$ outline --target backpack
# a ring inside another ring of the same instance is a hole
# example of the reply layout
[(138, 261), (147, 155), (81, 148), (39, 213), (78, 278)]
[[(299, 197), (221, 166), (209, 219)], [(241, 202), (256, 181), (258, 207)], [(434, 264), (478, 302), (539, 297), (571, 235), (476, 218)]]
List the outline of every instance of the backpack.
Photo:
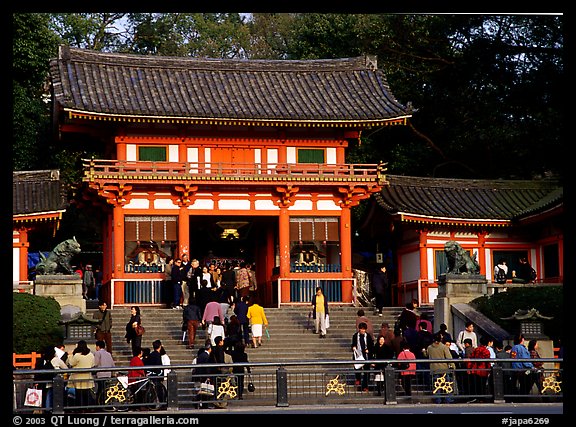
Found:
[(496, 267), (497, 269), (497, 271), (495, 279), (496, 283), (497, 283), (501, 284), (506, 283), (507, 277), (506, 279), (506, 274), (502, 268), (498, 267)]

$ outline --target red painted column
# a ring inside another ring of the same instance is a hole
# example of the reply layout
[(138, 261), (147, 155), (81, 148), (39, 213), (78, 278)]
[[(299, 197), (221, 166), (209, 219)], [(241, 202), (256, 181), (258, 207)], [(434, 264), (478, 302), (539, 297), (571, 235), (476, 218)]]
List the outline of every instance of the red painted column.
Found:
[(19, 255), (19, 280), (28, 280), (28, 250), (29, 246), (28, 237), (28, 231), (29, 230), (25, 229), (18, 230), (19, 234), (19, 248), (20, 246)]
[[(112, 227), (113, 231), (113, 267), (112, 278), (120, 279), (124, 277), (124, 259), (125, 261), (124, 250), (125, 235), (124, 230), (124, 214), (122, 206), (116, 204), (113, 209), (113, 223)], [(114, 304), (124, 304), (124, 282), (116, 282), (114, 286)]]
[[(279, 221), (279, 237), (280, 259), (280, 271), (279, 278), (287, 278), (290, 274), (290, 252), (289, 213), (287, 208), (281, 206), (280, 210)], [(290, 302), (290, 285), (289, 281), (281, 281), (280, 303), (285, 303)]]
[[(351, 278), (353, 276), (352, 271), (352, 266), (351, 255), (352, 251), (351, 228), (351, 211), (349, 207), (343, 207), (342, 209), (340, 221), (340, 240), (341, 262), (343, 277)], [(349, 303), (353, 302), (352, 281), (342, 280), (342, 303)]]
[(478, 234), (478, 261), (480, 268), (480, 274), (485, 275), (486, 275), (486, 257), (485, 253), (486, 233), (482, 232)]
[(189, 222), (189, 218), (188, 211), (186, 206), (181, 206), (179, 210), (178, 225), (178, 252), (177, 256), (181, 257), (184, 253), (189, 254), (190, 243)]
[(420, 266), (420, 279), (428, 281), (427, 246), (427, 237), (428, 231), (424, 230), (421, 230), (419, 236), (419, 244)]

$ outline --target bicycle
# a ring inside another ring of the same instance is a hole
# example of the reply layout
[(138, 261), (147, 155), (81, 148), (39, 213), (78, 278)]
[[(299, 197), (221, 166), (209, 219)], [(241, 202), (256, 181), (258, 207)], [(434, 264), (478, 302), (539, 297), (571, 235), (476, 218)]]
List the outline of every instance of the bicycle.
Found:
[[(141, 404), (141, 407), (151, 410), (158, 410), (163, 407), (167, 393), (166, 387), (159, 381), (155, 381), (153, 377), (145, 377), (128, 384), (128, 376), (119, 376), (114, 379), (108, 380), (103, 392), (99, 397), (98, 404), (104, 407), (105, 411), (127, 411), (136, 404)], [(139, 395), (140, 399), (135, 398)]]

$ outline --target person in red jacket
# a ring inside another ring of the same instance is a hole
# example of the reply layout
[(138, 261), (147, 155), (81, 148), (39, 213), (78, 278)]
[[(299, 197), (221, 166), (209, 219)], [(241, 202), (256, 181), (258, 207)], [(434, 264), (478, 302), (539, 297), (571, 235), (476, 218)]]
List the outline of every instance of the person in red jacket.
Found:
[[(134, 396), (134, 403), (138, 403), (142, 402), (142, 398), (141, 393), (137, 393), (140, 383), (136, 382), (145, 377), (145, 373), (144, 369), (135, 369), (128, 371), (128, 384), (130, 389)], [(130, 361), (129, 366), (139, 366), (144, 367), (142, 347), (138, 346), (132, 349), (133, 358)]]
[[(491, 365), (490, 361), (482, 362), (484, 361), (468, 361), (467, 365), (470, 383), (470, 393), (476, 395), (483, 395), (488, 393), (488, 383), (491, 372)], [(470, 356), (471, 359), (490, 359), (490, 353), (487, 347), (489, 339), (483, 335), (480, 339), (480, 345), (474, 348)], [(487, 403), (487, 399), (484, 397), (477, 397), (478, 401)]]

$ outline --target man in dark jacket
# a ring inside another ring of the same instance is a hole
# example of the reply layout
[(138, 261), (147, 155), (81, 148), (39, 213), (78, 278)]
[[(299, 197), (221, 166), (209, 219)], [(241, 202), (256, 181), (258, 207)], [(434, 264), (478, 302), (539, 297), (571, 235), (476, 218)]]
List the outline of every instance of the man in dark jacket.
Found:
[[(374, 341), (372, 336), (367, 331), (367, 326), (365, 322), (361, 322), (358, 326), (358, 331), (354, 333), (352, 337), (351, 348), (353, 352), (355, 361), (356, 360), (370, 360), (374, 352)], [(366, 363), (359, 369), (365, 373), (356, 373), (356, 380), (355, 384), (363, 391), (368, 392), (368, 372), (370, 369), (370, 364)], [(359, 355), (362, 355), (362, 359), (359, 358)]]
[[(162, 390), (163, 373), (163, 369), (157, 368), (145, 368), (146, 375), (150, 377), (156, 389), (157, 394), (160, 401), (164, 401), (165, 396)], [(161, 340), (155, 340), (153, 343), (153, 350), (150, 354), (144, 361), (144, 365), (148, 367), (151, 366), (157, 366), (162, 365), (162, 360), (160, 352), (162, 345)]]
[(389, 294), (389, 282), (386, 271), (386, 267), (382, 264), (380, 264), (378, 270), (373, 274), (372, 281), (372, 291), (374, 295), (375, 299), (375, 303), (379, 316), (382, 316), (383, 306), (390, 304), (388, 296)]
[(193, 349), (196, 337), (196, 333), (201, 323), (202, 318), (202, 314), (200, 309), (196, 302), (195, 297), (189, 297), (189, 304), (184, 308), (183, 313), (183, 322), (185, 329), (187, 332), (187, 337), (188, 343), (186, 349)]

